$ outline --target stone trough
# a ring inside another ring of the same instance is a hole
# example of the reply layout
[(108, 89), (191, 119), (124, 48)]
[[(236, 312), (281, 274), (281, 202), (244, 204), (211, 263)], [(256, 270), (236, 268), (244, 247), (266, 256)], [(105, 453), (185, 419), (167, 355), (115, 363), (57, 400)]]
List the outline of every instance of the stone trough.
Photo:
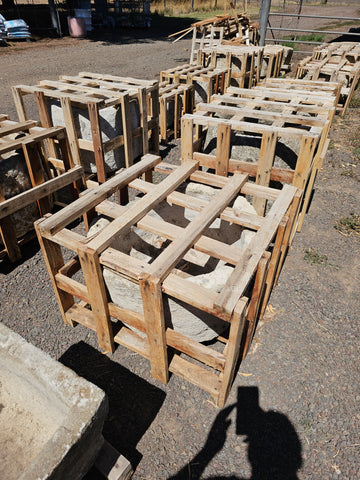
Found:
[(0, 480), (27, 480), (44, 479), (61, 480), (65, 479), (80, 480), (91, 467), (103, 445), (102, 428), (108, 409), (107, 398), (104, 392), (30, 344), (0, 323)]

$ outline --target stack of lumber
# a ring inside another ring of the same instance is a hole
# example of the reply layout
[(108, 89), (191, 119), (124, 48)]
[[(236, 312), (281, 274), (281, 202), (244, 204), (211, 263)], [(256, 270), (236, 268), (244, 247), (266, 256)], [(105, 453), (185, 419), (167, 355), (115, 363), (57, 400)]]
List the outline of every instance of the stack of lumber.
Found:
[[(240, 171), (254, 178), (256, 184), (266, 186), (277, 183), (281, 187), (285, 184), (291, 184), (304, 191), (304, 198), (299, 214), (297, 229), (300, 229), (309, 203), (314, 182), (326, 152), (328, 144), (328, 134), (334, 115), (338, 96), (332, 93), (321, 95), (311, 88), (307, 91), (296, 89), (296, 85), (302, 81), (296, 81), (288, 88), (263, 85), (251, 89), (229, 88), (225, 95), (213, 95), (211, 103), (201, 103), (197, 105), (197, 111), (192, 115), (185, 115), (182, 120), (182, 158), (198, 160), (203, 168), (214, 169), (217, 174), (224, 175)], [(261, 215), (266, 211), (267, 205), (265, 199), (257, 199), (254, 203), (257, 213)]]
[[(52, 211), (53, 205), (53, 194), (68, 185), (71, 190), (71, 198), (78, 197), (79, 192), (83, 189), (83, 169), (73, 164), (69, 150), (65, 129), (58, 127), (46, 129), (37, 126), (37, 122), (30, 120), (22, 122), (9, 121), (7, 115), (0, 115), (0, 230), (1, 240), (0, 257), (7, 255), (11, 262), (15, 262), (21, 258), (20, 246), (33, 238), (33, 223), (35, 219)], [(54, 139), (57, 145), (52, 147)]]
[(102, 183), (119, 168), (131, 166), (136, 158), (151, 151), (157, 154), (159, 149), (159, 89), (157, 81), (144, 80), (85, 72), (81, 72), (76, 76), (62, 76), (56, 81), (44, 80), (33, 86), (17, 85), (12, 88), (19, 121), (25, 121), (27, 116), (23, 97), (30, 94), (34, 96), (42, 126), (46, 128), (56, 125), (65, 126), (69, 140), (74, 163), (83, 166), (87, 175), (96, 174), (98, 182)]
[(251, 22), (248, 16), (244, 13), (237, 13), (235, 12), (231, 15), (226, 13), (212, 17), (193, 23), (189, 28), (173, 34), (169, 37), (179, 36), (175, 39), (175, 42), (192, 32), (192, 45), (190, 59), (190, 63), (196, 63), (198, 51), (204, 48), (216, 45), (221, 44), (223, 40), (227, 40), (236, 39), (236, 42), (243, 44), (256, 44), (258, 40), (258, 25)]
[(342, 85), (338, 108), (341, 115), (344, 115), (350, 102), (354, 91), (357, 87), (360, 77), (360, 44), (351, 42), (343, 42), (341, 43), (325, 44), (315, 48), (313, 52), (312, 56), (305, 58), (298, 63), (296, 70), (295, 77), (299, 79), (312, 80), (323, 80), (333, 82), (341, 82)]
[[(146, 154), (140, 162), (121, 172), (58, 213), (37, 222), (36, 229), (48, 270), (52, 280), (64, 322), (70, 325), (79, 323), (95, 331), (101, 348), (108, 352), (114, 352), (114, 344), (120, 344), (150, 360), (152, 377), (164, 383), (168, 382), (170, 372), (189, 381), (210, 393), (216, 404), (223, 407), (229, 393), (238, 358), (244, 356), (250, 344), (258, 319), (263, 313), (281, 265), (281, 258), (287, 247), (299, 200), (298, 190), (290, 184), (279, 190), (250, 183), (246, 174), (238, 174), (228, 177), (201, 172), (197, 161), (184, 159), (181, 166), (161, 163), (160, 157)], [(190, 312), (206, 324), (210, 322), (223, 332), (221, 351), (192, 339), (173, 325), (173, 316), (178, 308)], [(92, 215), (94, 211), (107, 217), (108, 224), (88, 238), (69, 229), (72, 222), (83, 215)], [(122, 247), (131, 230), (142, 238), (150, 233), (156, 240), (152, 255), (136, 257)], [(120, 302), (110, 299), (105, 288), (107, 275), (116, 275), (123, 291), (130, 289), (139, 300), (132, 309)], [(106, 200), (118, 189), (126, 190), (131, 187), (144, 196), (135, 201), (118, 205)], [(238, 241), (229, 244), (211, 235), (215, 230), (220, 234), (230, 228), (249, 234), (245, 244)], [(271, 200), (273, 204), (265, 216), (255, 214), (245, 197)], [(154, 216), (153, 211), (165, 206), (177, 212), (176, 217)], [(156, 185), (151, 182), (151, 172), (154, 168), (166, 177)], [(191, 193), (205, 188), (212, 193), (206, 198), (201, 198)], [(72, 258), (65, 263), (61, 247), (65, 247), (73, 253)], [(219, 280), (221, 271), (221, 283), (199, 282), (204, 276)], [(247, 204), (247, 210), (235, 206)], [(120, 240), (119, 246), (114, 245), (116, 240)], [(185, 221), (180, 222), (181, 212)]]

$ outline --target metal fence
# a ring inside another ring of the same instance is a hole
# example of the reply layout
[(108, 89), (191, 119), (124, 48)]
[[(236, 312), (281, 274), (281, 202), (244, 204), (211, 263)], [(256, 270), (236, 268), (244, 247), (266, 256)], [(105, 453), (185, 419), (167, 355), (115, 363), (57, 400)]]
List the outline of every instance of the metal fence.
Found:
[[(266, 43), (271, 42), (277, 44), (287, 43), (307, 45), (319, 45), (325, 42), (321, 41), (311, 40), (312, 34), (325, 35), (334, 37), (333, 40), (339, 36), (341, 41), (355, 41), (360, 43), (360, 18), (332, 16), (308, 15), (297, 13), (275, 13), (269, 12), (269, 17), (266, 32)], [(333, 20), (351, 22), (359, 24), (359, 28), (343, 31), (312, 29), (301, 28), (301, 20), (305, 18), (315, 18), (325, 20)], [(283, 22), (288, 18), (297, 18), (296, 26), (287, 27), (283, 27)], [(271, 25), (271, 17), (280, 17), (280, 27), (275, 27)], [(297, 49), (297, 52), (307, 54), (312, 52), (310, 50), (302, 51)], [(309, 34), (307, 39), (301, 34)]]

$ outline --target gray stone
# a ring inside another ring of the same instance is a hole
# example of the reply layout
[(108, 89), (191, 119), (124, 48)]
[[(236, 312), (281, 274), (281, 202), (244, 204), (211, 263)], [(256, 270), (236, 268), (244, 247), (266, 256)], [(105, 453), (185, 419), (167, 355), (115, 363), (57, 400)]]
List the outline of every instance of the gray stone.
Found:
[(51, 358), (0, 323), (0, 479), (5, 480), (29, 480), (42, 479), (61, 480), (65, 479), (80, 480), (93, 464), (97, 455), (103, 444), (102, 430), (108, 407), (107, 398), (102, 390), (77, 375), (73, 371)]
[[(219, 319), (202, 311), (196, 309), (176, 299), (164, 295), (165, 322), (175, 330), (199, 342), (209, 341), (215, 338), (225, 330), (226, 324)], [(190, 276), (186, 280), (216, 292), (220, 292), (233, 270), (232, 266), (226, 265), (224, 261), (219, 261), (213, 266), (211, 257), (203, 253), (191, 249), (184, 257), (188, 264), (188, 272)], [(138, 228), (132, 228), (130, 232), (120, 238), (116, 237), (110, 246), (134, 257), (149, 263), (159, 254), (166, 239)], [(122, 276), (118, 273), (105, 267), (103, 271), (104, 280), (111, 299), (114, 303), (122, 307), (143, 315), (142, 297), (139, 285)], [(255, 233), (244, 229), (240, 226), (219, 220), (215, 220), (205, 233), (209, 237), (220, 240), (228, 244), (233, 244), (239, 248), (245, 248)], [(194, 212), (189, 210), (170, 205), (166, 202), (161, 202), (156, 211), (152, 210), (149, 215), (159, 218), (180, 226), (185, 226), (193, 217)], [(186, 193), (209, 202), (219, 190), (205, 185), (190, 183), (186, 189)], [(233, 204), (235, 212), (245, 211), (255, 213), (253, 208), (244, 197), (238, 197)], [(105, 218), (100, 218), (90, 228), (87, 236), (93, 236), (110, 222)], [(206, 273), (198, 273), (205, 270)]]
[[(123, 134), (122, 115), (121, 105), (114, 107), (107, 107), (99, 110), (100, 127), (103, 143)], [(73, 107), (72, 109), (76, 131), (79, 138), (86, 140), (92, 141), (92, 135), (88, 109)], [(125, 167), (125, 160), (124, 147), (122, 146), (108, 152), (104, 155), (106, 172), (110, 173), (119, 169)], [(59, 100), (49, 100), (48, 103), (52, 124), (56, 126), (66, 126), (65, 123), (61, 106)], [(89, 173), (96, 173), (96, 166), (93, 152), (84, 150), (81, 150), (81, 161), (85, 171)], [(131, 129), (133, 130), (140, 127), (140, 114), (138, 101), (134, 100), (130, 102), (130, 111)], [(141, 140), (141, 135), (133, 139), (133, 153), (134, 159), (141, 155), (143, 152)]]
[[(22, 152), (11, 152), (11, 153), (0, 156), (0, 189), (6, 200), (32, 188), (24, 156)], [(39, 214), (36, 202), (10, 215), (12, 219), (17, 236), (18, 237), (24, 235), (33, 229), (34, 221), (39, 218)]]

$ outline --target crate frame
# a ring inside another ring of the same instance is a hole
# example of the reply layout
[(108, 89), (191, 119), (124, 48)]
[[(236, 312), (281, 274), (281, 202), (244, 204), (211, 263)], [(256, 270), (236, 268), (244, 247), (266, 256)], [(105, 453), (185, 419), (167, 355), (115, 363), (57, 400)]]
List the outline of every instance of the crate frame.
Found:
[[(198, 59), (198, 64), (202, 66), (211, 66), (214, 68), (221, 68), (218, 64), (221, 57), (224, 57), (225, 67), (230, 71), (226, 78), (226, 88), (230, 87), (234, 81), (237, 87), (242, 88), (251, 88), (260, 81), (260, 75), (264, 54), (264, 47), (240, 45), (218, 45), (210, 48), (205, 48), (199, 52)], [(233, 67), (233, 63), (240, 63), (241, 66), (238, 72)]]
[[(190, 84), (183, 84), (162, 82), (159, 86), (160, 119), (160, 141), (167, 142), (172, 135), (176, 139), (180, 137), (181, 133), (181, 119), (182, 115), (193, 112), (194, 108), (194, 87)], [(167, 108), (172, 102), (174, 106), (174, 116), (172, 124), (168, 125), (168, 121), (169, 117)], [(180, 98), (182, 98), (182, 108), (180, 109), (181, 101), (180, 103)]]
[[(198, 170), (198, 162), (190, 161), (178, 166), (161, 163), (159, 157), (147, 155), (139, 162), (88, 193), (64, 210), (37, 222), (36, 229), (45, 260), (64, 321), (69, 325), (79, 323), (96, 331), (100, 347), (107, 352), (114, 352), (114, 342), (129, 348), (150, 360), (152, 377), (167, 384), (170, 371), (191, 382), (208, 392), (218, 406), (223, 406), (229, 393), (238, 359), (244, 357), (250, 346), (258, 318), (262, 315), (273, 286), (280, 271), (280, 261), (285, 250), (300, 197), (296, 188), (286, 185), (282, 191), (258, 186), (247, 182), (247, 176), (239, 174), (229, 178), (206, 174)], [(207, 312), (214, 314), (229, 324), (229, 334), (222, 354), (164, 326), (163, 292)], [(193, 248), (224, 260), (236, 267), (220, 294), (185, 281), (184, 273), (174, 268), (186, 252)], [(148, 264), (110, 248), (112, 239), (132, 224), (156, 233), (172, 241), (154, 262)], [(101, 266), (107, 266), (141, 286), (144, 315), (125, 309), (108, 301)], [(240, 250), (203, 236), (204, 229), (219, 215), (228, 221), (240, 224), (257, 232), (247, 249)], [(166, 197), (169, 202), (201, 212), (185, 229), (163, 221), (153, 223), (147, 213)], [(270, 197), (275, 201), (271, 211), (266, 218), (249, 214), (235, 215), (228, 203), (239, 193)], [(114, 220), (97, 235), (89, 239), (66, 228), (74, 219), (94, 209)], [(215, 199), (209, 203), (178, 192), (176, 188), (184, 181), (189, 179), (221, 188)], [(105, 200), (115, 191), (130, 186), (146, 195), (129, 208)], [(139, 175), (149, 174), (153, 168), (168, 175), (159, 185), (138, 179)], [(116, 334), (110, 316), (134, 327), (146, 334), (145, 339), (121, 324)], [(206, 365), (203, 367), (186, 360), (177, 353), (170, 357), (172, 348)], [(60, 247), (72, 250), (75, 257), (65, 264)], [(71, 278), (81, 267), (85, 285)], [(249, 300), (244, 296), (250, 281), (255, 281)], [(81, 302), (75, 303), (74, 296)]]
[[(193, 85), (197, 81), (208, 82), (208, 89), (207, 100), (210, 101), (211, 96), (216, 93), (223, 94), (228, 82), (227, 78), (230, 74), (229, 69), (225, 68), (220, 69), (210, 66), (204, 67), (194, 64), (183, 64), (183, 65), (171, 68), (160, 72), (160, 82), (187, 84)], [(195, 98), (194, 102), (193, 106), (195, 106)]]
[[(23, 97), (30, 94), (34, 95), (41, 123), (44, 128), (48, 128), (52, 126), (50, 115), (46, 103), (47, 99), (60, 100), (64, 119), (73, 159), (76, 165), (81, 165), (80, 149), (93, 152), (97, 171), (97, 179), (102, 184), (108, 177), (105, 167), (105, 153), (124, 145), (125, 163), (127, 168), (134, 163), (132, 143), (134, 137), (141, 137), (142, 153), (146, 154), (150, 151), (157, 154), (159, 150), (159, 101), (158, 82), (89, 72), (81, 72), (76, 76), (61, 75), (58, 81), (43, 80), (34, 86), (19, 85), (12, 87), (12, 91), (19, 121), (26, 121), (27, 115)], [(113, 106), (121, 105), (123, 133), (103, 143), (102, 139), (99, 114), (102, 108)], [(92, 141), (79, 138), (76, 131), (72, 109), (73, 106), (87, 109), (92, 133)], [(138, 101), (140, 113), (140, 127), (134, 130), (131, 129), (130, 114), (130, 103), (133, 99)]]
[[(225, 95), (213, 95), (211, 104), (198, 104), (196, 112), (192, 115), (185, 115), (182, 119), (182, 132), (181, 155), (182, 161), (193, 159), (200, 162), (201, 167), (214, 169), (216, 174), (226, 176), (237, 171), (249, 174), (258, 185), (269, 186), (271, 180), (292, 184), (304, 192), (304, 197), (297, 221), (297, 231), (301, 230), (302, 224), (311, 199), (311, 194), (317, 173), (321, 167), (328, 145), (328, 133), (335, 114), (335, 97), (326, 97), (318, 99), (315, 95), (309, 97), (298, 93), (289, 97), (289, 91), (268, 91), (264, 88), (242, 89), (230, 87)], [(262, 135), (258, 162), (251, 163), (230, 158), (231, 150), (231, 135), (233, 131), (242, 134)], [(281, 137), (299, 139), (300, 146), (295, 169), (287, 169), (274, 166), (277, 139)], [(210, 126), (217, 128), (217, 140), (216, 155), (201, 153), (201, 144), (204, 130)], [(260, 215), (264, 214), (266, 203), (263, 199), (256, 199), (254, 206)], [(253, 123), (254, 119), (272, 122), (272, 126)], [(301, 115), (302, 112), (311, 116)], [(245, 119), (250, 118), (250, 122)]]
[(359, 85), (360, 77), (360, 45), (352, 42), (345, 42), (339, 45), (323, 45), (314, 48), (312, 55), (301, 60), (297, 65), (295, 75), (295, 79), (303, 79), (311, 81), (317, 81), (321, 77), (327, 81), (332, 82), (341, 81), (341, 76), (346, 75), (349, 81), (349, 86), (342, 85), (338, 102), (337, 109), (340, 115), (344, 117), (354, 92)]
[[(47, 129), (39, 127), (37, 122), (32, 120), (21, 122), (10, 121), (6, 115), (0, 115), (0, 155), (6, 153), (19, 150), (23, 152), (32, 189), (31, 188), (6, 200), (0, 188), (0, 233), (4, 247), (0, 252), (0, 258), (7, 255), (11, 263), (21, 259), (21, 246), (34, 237), (34, 232), (29, 232), (17, 239), (16, 229), (10, 215), (29, 205), (36, 202), (41, 216), (51, 211), (50, 195), (67, 186), (71, 188), (73, 196), (77, 198), (84, 187), (82, 167), (73, 164), (67, 139), (65, 129), (60, 127), (54, 127)], [(50, 140), (55, 148), (53, 152), (55, 156), (49, 155), (46, 146)], [(24, 136), (15, 140), (7, 136), (14, 134), (24, 134)], [(42, 168), (44, 168), (49, 178), (45, 178)]]

